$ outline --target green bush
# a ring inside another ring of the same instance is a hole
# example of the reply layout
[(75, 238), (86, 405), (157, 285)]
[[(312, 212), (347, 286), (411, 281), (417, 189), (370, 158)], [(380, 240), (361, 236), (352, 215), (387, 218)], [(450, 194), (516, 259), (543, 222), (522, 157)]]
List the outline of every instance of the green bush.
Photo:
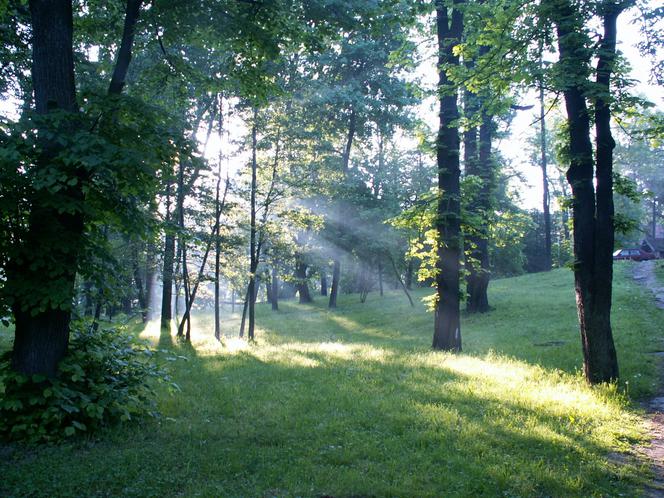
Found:
[(87, 433), (115, 423), (128, 421), (139, 415), (156, 415), (156, 406), (153, 388), (154, 381), (168, 379), (164, 371), (156, 365), (153, 351), (124, 331), (115, 329), (101, 329), (95, 332), (83, 323), (76, 323), (72, 328), (69, 353), (60, 363), (57, 377), (49, 379), (39, 375), (27, 376), (15, 372), (11, 369), (9, 355), (4, 355), (0, 361), (0, 438), (34, 442), (55, 441), (81, 433)]

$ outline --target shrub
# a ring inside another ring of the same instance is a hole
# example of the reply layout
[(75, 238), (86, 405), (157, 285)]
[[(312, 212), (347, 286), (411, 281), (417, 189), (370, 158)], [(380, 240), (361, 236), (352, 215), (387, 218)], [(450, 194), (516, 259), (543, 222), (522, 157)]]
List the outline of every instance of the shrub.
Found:
[(0, 437), (8, 439), (34, 442), (55, 441), (81, 433), (91, 432), (108, 425), (128, 421), (139, 415), (156, 415), (156, 407), (153, 385), (156, 380), (168, 380), (166, 373), (155, 364), (155, 353), (144, 343), (138, 341), (123, 330), (113, 329), (92, 330), (80, 321), (72, 326), (69, 354), (60, 362), (58, 374), (54, 379), (38, 375), (26, 376), (11, 370), (9, 354), (5, 355), (0, 362)]

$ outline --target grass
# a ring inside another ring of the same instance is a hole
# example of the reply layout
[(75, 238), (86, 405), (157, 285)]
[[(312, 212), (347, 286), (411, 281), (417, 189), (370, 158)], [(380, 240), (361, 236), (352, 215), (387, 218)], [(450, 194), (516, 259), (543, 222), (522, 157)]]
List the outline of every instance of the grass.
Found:
[(583, 383), (571, 274), (567, 269), (492, 282), (490, 298), (495, 310), (485, 315), (463, 317), (464, 354), (454, 355), (429, 350), (433, 319), (420, 304), (411, 310), (402, 294), (371, 295), (364, 305), (354, 296), (341, 296), (339, 310), (329, 313), (322, 298), (308, 306), (282, 302), (278, 314), (261, 305), (257, 309), (258, 339), (252, 346), (229, 336), (237, 330), (238, 315), (224, 318), (226, 336), (222, 347), (211, 338), (211, 317), (203, 315), (195, 321), (193, 346), (172, 345), (151, 326), (142, 333), (154, 342), (177, 350), (183, 358), (170, 366), (182, 392), (174, 395), (160, 393), (161, 418), (109, 430), (96, 438), (40, 448), (0, 447), (0, 496), (215, 496), (243, 497), (353, 496), (637, 496), (647, 470), (635, 460), (622, 461), (609, 457), (644, 439), (643, 419), (633, 400), (653, 395), (658, 385), (656, 356), (644, 353), (662, 350), (658, 325), (664, 313), (650, 304), (649, 298), (625, 273), (629, 263), (616, 265), (614, 329), (622, 376), (618, 385), (591, 389)]
[(664, 285), (664, 260), (656, 260), (655, 263), (655, 275), (658, 282), (662, 285)]

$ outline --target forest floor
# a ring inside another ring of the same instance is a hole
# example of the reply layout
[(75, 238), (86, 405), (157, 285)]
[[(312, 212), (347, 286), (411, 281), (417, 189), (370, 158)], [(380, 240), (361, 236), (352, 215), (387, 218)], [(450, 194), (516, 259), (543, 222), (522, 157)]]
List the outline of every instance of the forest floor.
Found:
[[(646, 488), (645, 495), (649, 497), (664, 497), (664, 381), (655, 395), (644, 402), (648, 415), (650, 440), (649, 444), (636, 449), (637, 453), (641, 453), (652, 462), (653, 480)], [(660, 309), (664, 309), (664, 279), (662, 279), (664, 267), (664, 262), (656, 260), (642, 262), (633, 266), (633, 278), (651, 293), (655, 304)], [(662, 351), (656, 351), (651, 354), (664, 359), (664, 337), (662, 337), (661, 346)], [(660, 364), (660, 374), (664, 380), (664, 369)]]
[[(181, 392), (159, 391), (160, 417), (113, 428), (91, 438), (38, 447), (0, 445), (0, 496), (222, 496), (226, 497), (541, 496), (639, 496), (652, 476), (649, 464), (628, 454), (631, 447), (648, 442), (647, 419), (639, 402), (658, 393), (660, 357), (651, 353), (661, 350), (661, 325), (664, 314), (632, 276), (632, 262), (616, 264), (613, 321), (622, 379), (617, 385), (590, 388), (583, 382), (572, 276), (568, 269), (493, 281), (490, 288), (491, 313), (462, 317), (463, 353), (455, 355), (430, 350), (433, 318), (420, 301), (432, 292), (424, 288), (415, 292), (417, 306), (411, 309), (402, 293), (392, 291), (381, 297), (372, 293), (363, 305), (356, 294), (340, 296), (339, 309), (330, 313), (322, 296), (309, 306), (284, 301), (276, 314), (265, 305), (257, 306), (257, 343), (249, 344), (236, 338), (239, 315), (224, 315), (224, 339), (220, 345), (212, 338), (211, 315), (199, 314), (195, 319), (192, 345), (181, 345), (152, 325), (139, 333), (161, 347), (175, 350), (182, 359), (168, 363)], [(10, 346), (9, 334), (0, 333), (0, 350)], [(618, 462), (611, 454), (627, 454)]]

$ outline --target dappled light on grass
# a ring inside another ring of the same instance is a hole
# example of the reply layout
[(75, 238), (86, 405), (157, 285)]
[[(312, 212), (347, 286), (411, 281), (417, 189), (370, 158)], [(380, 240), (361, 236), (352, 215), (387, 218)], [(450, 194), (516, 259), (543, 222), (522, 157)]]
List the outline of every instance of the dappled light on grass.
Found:
[[(610, 452), (622, 451), (645, 436), (641, 419), (615, 387), (588, 388), (576, 368), (580, 363), (577, 331), (559, 321), (574, 320), (576, 311), (566, 286), (570, 275), (563, 270), (546, 276), (554, 290), (542, 299), (538, 280), (529, 276), (496, 283), (493, 298), (498, 310), (465, 319), (465, 353), (456, 355), (430, 350), (432, 317), (419, 306), (412, 309), (395, 294), (357, 304), (355, 296), (340, 296), (339, 310), (329, 313), (321, 299), (312, 305), (283, 302), (277, 314), (260, 304), (257, 308), (257, 341), (238, 339), (239, 313), (222, 315), (222, 342), (214, 340), (211, 314), (197, 313), (190, 346), (171, 338), (176, 360), (167, 363), (181, 391), (174, 395), (163, 389), (159, 399), (162, 419), (110, 434), (96, 445), (48, 450), (1, 468), (6, 481), (20, 490), (29, 472), (35, 485), (61, 495), (80, 495), (93, 488), (118, 496), (131, 495), (126, 489), (140, 489), (133, 495), (284, 496), (633, 496), (647, 470), (629, 458), (618, 464), (607, 459)], [(642, 317), (643, 301), (632, 300), (633, 288), (619, 283), (615, 297), (628, 313), (615, 316), (625, 373), (643, 393), (655, 377), (654, 363), (643, 360), (644, 337), (658, 337), (657, 325)], [(167, 342), (153, 322), (141, 334), (156, 345)], [(116, 475), (141, 476), (141, 484), (117, 479)], [(539, 310), (537, 321), (523, 312), (523, 307)], [(542, 347), (535, 344), (568, 341), (570, 345)], [(64, 481), (53, 478), (63, 472), (73, 476)]]

